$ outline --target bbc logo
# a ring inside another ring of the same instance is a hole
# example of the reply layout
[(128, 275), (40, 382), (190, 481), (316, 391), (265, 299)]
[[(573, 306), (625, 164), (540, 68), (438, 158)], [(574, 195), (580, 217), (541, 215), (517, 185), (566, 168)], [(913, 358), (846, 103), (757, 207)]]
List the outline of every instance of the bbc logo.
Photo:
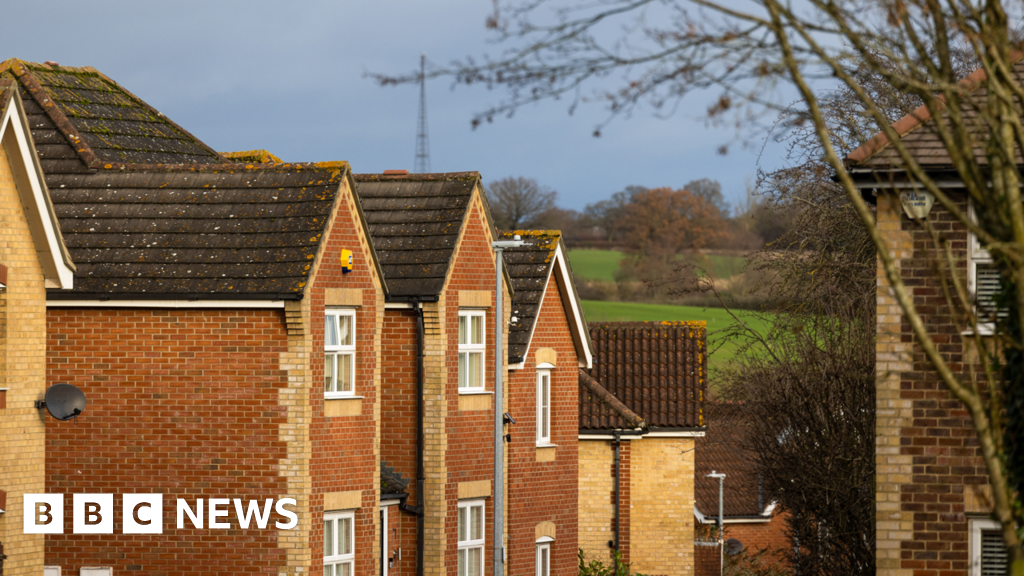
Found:
[[(121, 498), (122, 520), (121, 534), (163, 534), (163, 494), (122, 494)], [(73, 494), (72, 525), (74, 534), (114, 534), (114, 494)], [(64, 534), (64, 494), (25, 494), (23, 524), (24, 534)], [(274, 523), (277, 529), (294, 529), (298, 522), (297, 514), (284, 506), (296, 506), (296, 499), (284, 498), (279, 500), (267, 499), (263, 502), (248, 500), (245, 509), (241, 499), (233, 499), (239, 527), (247, 530), (252, 522), (260, 529), (267, 529), (272, 511), (289, 521)], [(204, 528), (204, 513), (208, 512), (206, 525), (211, 529), (229, 529), (230, 523), (218, 519), (227, 517), (232, 499), (222, 498), (207, 499), (205, 507), (203, 498), (198, 498), (193, 508), (185, 499), (178, 498), (176, 504), (178, 529), (185, 528), (186, 520), (196, 529)]]

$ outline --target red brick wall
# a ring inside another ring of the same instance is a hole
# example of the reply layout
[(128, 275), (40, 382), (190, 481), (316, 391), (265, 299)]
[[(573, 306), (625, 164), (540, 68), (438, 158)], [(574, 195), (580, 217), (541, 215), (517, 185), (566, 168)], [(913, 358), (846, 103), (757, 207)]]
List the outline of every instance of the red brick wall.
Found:
[[(462, 290), (487, 290), (493, 293), (495, 285), (494, 255), (481, 221), (482, 213), (479, 205), (474, 205), (468, 216), (460, 247), (455, 257), (447, 290), (446, 321), (449, 353), (448, 368), (448, 409), (446, 429), (448, 436), (447, 462), (449, 483), (447, 490), (448, 509), (446, 565), (450, 574), (457, 573), (457, 483), (493, 479), (493, 402), (491, 410), (460, 411), (458, 387), (458, 292)], [(485, 387), (493, 392), (495, 307), (487, 309), (485, 325), (487, 345), (485, 375)], [(494, 503), (492, 484), (492, 497), (487, 499), (485, 506), (486, 529), (485, 574), (491, 574), (492, 562)]]
[[(355, 513), (355, 565), (357, 574), (374, 573), (378, 559), (372, 550), (378, 536), (375, 526), (378, 518), (377, 494), (380, 486), (374, 483), (374, 473), (379, 465), (373, 449), (378, 432), (374, 412), (378, 397), (374, 380), (377, 369), (376, 334), (379, 328), (377, 318), (378, 308), (376, 288), (372, 278), (373, 262), (371, 252), (364, 251), (357, 231), (361, 225), (352, 216), (348, 204), (352, 201), (350, 196), (342, 194), (336, 212), (336, 219), (325, 242), (321, 263), (310, 291), (313, 352), (311, 363), (313, 386), (310, 391), (310, 400), (313, 416), (310, 428), (312, 446), (311, 475), (313, 495), (311, 501), (313, 520), (310, 542), (313, 551), (313, 567), (321, 565), (323, 556), (323, 494), (333, 492), (362, 491), (362, 505)], [(355, 311), (356, 337), (354, 394), (361, 397), (361, 415), (329, 417), (324, 416), (324, 372), (325, 290), (332, 288), (361, 289), (363, 294), (362, 305)], [(340, 258), (342, 248), (353, 252), (353, 271), (342, 273)]]
[(122, 535), (119, 497), (115, 496), (114, 535), (73, 535), (70, 514), (65, 514), (65, 534), (46, 536), (46, 565), (61, 565), (71, 574), (83, 566), (113, 566), (116, 574), (132, 570), (144, 574), (213, 574), (241, 572), (273, 575), (284, 562), (284, 551), (277, 548), (277, 529), (269, 529), (240, 531), (232, 510), (226, 519), (234, 527), (226, 530), (176, 529), (175, 498), (182, 497), (194, 504), (196, 498), (227, 497), (245, 500), (286, 497), (286, 482), (278, 473), (278, 462), (286, 456), (285, 444), (278, 439), (278, 427), (285, 422), (284, 408), (278, 405), (278, 390), (288, 385), (276, 359), (286, 348), (286, 333), (282, 310), (151, 310), (145, 309), (57, 308), (47, 310), (47, 383), (66, 382), (82, 388), (88, 399), (87, 409), (74, 423), (46, 419), (46, 492), (65, 494), (65, 511), (70, 510), (73, 493), (164, 493), (164, 535)]
[[(945, 388), (919, 348), (913, 345), (913, 371), (901, 373), (900, 398), (912, 402), (913, 418), (900, 432), (900, 454), (912, 457), (912, 483), (900, 486), (900, 508), (905, 518), (909, 515), (913, 520), (913, 538), (900, 542), (902, 568), (915, 570), (916, 576), (949, 576), (968, 573), (968, 523), (965, 514), (964, 490), (987, 484), (988, 479), (967, 411)], [(967, 370), (958, 331), (949, 313), (943, 293), (935, 275), (938, 259), (932, 248), (933, 244), (925, 231), (904, 217), (900, 219), (902, 230), (912, 236), (913, 254), (901, 261), (904, 280), (936, 343), (954, 371), (961, 372)], [(950, 240), (954, 256), (963, 263), (967, 252), (967, 233), (944, 208), (936, 204), (929, 217), (935, 230)], [(901, 341), (908, 344), (915, 341), (909, 324), (904, 320), (901, 326)], [(966, 280), (966, 269), (962, 268), (957, 272)]]
[[(417, 401), (416, 382), (416, 313), (410, 310), (389, 310), (385, 313), (382, 337), (381, 434), (381, 459), (409, 480), (407, 505), (415, 506), (419, 505), (416, 489), (416, 405)], [(402, 556), (389, 571), (389, 576), (410, 576), (416, 573), (416, 539), (417, 522), (415, 517), (399, 510), (397, 506), (391, 508), (390, 520), (397, 523), (399, 538), (403, 543)]]
[[(535, 528), (539, 522), (552, 521), (556, 528), (556, 539), (551, 545), (550, 572), (553, 576), (576, 576), (578, 563), (577, 518), (577, 501), (579, 490), (577, 481), (578, 413), (578, 362), (567, 316), (560, 298), (556, 280), (551, 277), (535, 326), (533, 339), (523, 369), (510, 372), (510, 412), (518, 423), (510, 428), (513, 440), (509, 448), (509, 562), (507, 568), (509, 574), (520, 575), (533, 574), (535, 569)], [(557, 446), (555, 461), (537, 463), (536, 432), (536, 353), (539, 348), (554, 348), (557, 352), (557, 366), (551, 372), (551, 442)]]

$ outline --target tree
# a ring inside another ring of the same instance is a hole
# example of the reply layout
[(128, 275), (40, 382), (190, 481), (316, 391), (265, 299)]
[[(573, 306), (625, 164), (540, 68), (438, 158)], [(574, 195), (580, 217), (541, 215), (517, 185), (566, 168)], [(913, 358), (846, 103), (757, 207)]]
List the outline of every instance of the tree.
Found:
[(586, 205), (583, 214), (598, 226), (604, 229), (609, 241), (618, 242), (619, 222), (627, 205), (631, 202), (634, 196), (648, 189), (641, 186), (628, 186), (622, 191), (613, 193), (610, 198)]
[(491, 183), (487, 186), (490, 207), (495, 226), (502, 230), (512, 230), (535, 227), (545, 213), (555, 208), (557, 192), (541, 185), (535, 179), (522, 177), (507, 177)]
[(721, 217), (728, 218), (730, 211), (730, 207), (721, 192), (721, 184), (716, 181), (705, 178), (704, 179), (694, 180), (687, 183), (683, 188), (696, 196), (702, 198), (709, 203), (717, 208)]
[[(936, 0), (811, 0), (796, 4), (775, 0), (756, 0), (742, 6), (723, 0), (612, 0), (596, 3), (572, 3), (550, 13), (545, 11), (554, 1), (534, 0), (517, 5), (499, 4), (488, 25), (513, 47), (501, 57), (481, 63), (466, 60), (432, 73), (453, 75), (459, 81), (505, 87), (507, 99), (473, 117), (476, 123), (539, 100), (579, 94), (587, 82), (621, 72), (622, 82), (613, 88), (599, 87), (595, 95), (613, 117), (643, 104), (667, 110), (696, 89), (716, 88), (721, 96), (708, 113), (717, 119), (732, 111), (743, 125), (760, 129), (757, 120), (790, 107), (785, 100), (796, 92), (802, 121), (811, 127), (821, 147), (821, 157), (875, 246), (888, 290), (910, 329), (912, 340), (942, 384), (969, 414), (989, 480), (992, 507), (1011, 561), (1011, 574), (1024, 576), (1024, 552), (1018, 530), (1024, 523), (1024, 445), (1019, 412), (1024, 406), (1024, 216), (1018, 157), (1024, 147), (1024, 88), (1013, 67), (1021, 55), (1009, 23), (1020, 19), (1020, 5), (994, 0), (963, 2)], [(949, 237), (923, 218), (914, 223), (929, 234), (935, 275), (942, 283), (942, 310), (962, 329), (957, 343), (970, 351), (962, 364), (942, 350), (950, 335), (934, 333), (914, 301), (890, 244), (860, 190), (871, 181), (885, 195), (897, 178), (931, 195), (959, 227), (969, 230), (988, 253), (1001, 282), (1002, 313), (992, 318), (990, 308), (978, 308), (963, 279)], [(830, 85), (846, 88), (859, 104), (849, 125), (860, 125), (893, 151), (891, 171), (853, 174), (834, 133), (830, 132), (821, 89)], [(865, 78), (875, 78), (922, 102), (917, 118), (928, 118), (940, 151), (950, 159), (944, 173), (928, 171), (902, 138), (901, 126), (892, 126), (887, 102), (875, 99)], [(972, 201), (973, 216), (947, 187), (952, 181)], [(957, 62), (976, 62), (980, 72), (963, 79)], [(995, 322), (994, 338), (982, 338), (980, 324)], [(851, 74), (851, 62), (867, 74)]]

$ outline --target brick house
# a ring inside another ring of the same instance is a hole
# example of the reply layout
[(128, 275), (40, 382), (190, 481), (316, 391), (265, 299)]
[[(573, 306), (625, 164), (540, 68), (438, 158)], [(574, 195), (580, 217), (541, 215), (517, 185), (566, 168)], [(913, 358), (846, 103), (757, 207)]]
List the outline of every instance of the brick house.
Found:
[[(163, 493), (163, 535), (124, 535), (118, 509), (111, 534), (72, 534), (71, 513), (65, 516), (64, 533), (45, 536), (45, 563), (53, 573), (96, 567), (95, 575), (134, 569), (148, 574), (248, 572), (271, 574), (296, 573), (330, 564), (376, 569), (378, 554), (379, 341), (384, 291), (347, 164), (246, 164), (217, 153), (96, 70), (8, 61), (0, 65), (0, 77), (17, 82), (61, 230), (78, 267), (74, 289), (47, 292), (47, 382), (71, 382), (86, 392), (90, 408), (74, 425), (46, 420), (46, 493), (63, 493), (69, 511), (73, 493)], [(275, 515), (267, 529), (242, 530), (227, 498), (264, 501), (294, 498), (295, 529), (274, 530)], [(186, 519), (179, 530), (175, 525), (177, 497), (202, 514), (199, 498), (224, 513), (225, 528)], [(334, 536), (336, 555), (324, 562), (324, 528)]]
[(508, 575), (576, 576), (578, 561), (577, 515), (578, 493), (578, 370), (592, 368), (592, 353), (586, 324), (575, 288), (564, 242), (559, 231), (520, 231), (501, 233), (504, 240), (518, 234), (528, 245), (503, 252), (514, 291), (510, 312), (508, 352), (510, 397), (507, 410), (517, 422), (509, 428), (512, 440), (508, 445), (508, 556), (507, 571)]
[(694, 443), (706, 430), (703, 405), (707, 394), (706, 327), (704, 322), (613, 322), (588, 325), (594, 352), (594, 367), (588, 371), (580, 371), (579, 384), (579, 544), (588, 558), (609, 562), (612, 550), (619, 550), (623, 560), (631, 563), (634, 571), (650, 575), (694, 575)]
[[(878, 269), (876, 470), (877, 574), (924, 576), (982, 574), (982, 562), (996, 574), (1005, 570), (1006, 558), (997, 524), (991, 518), (987, 473), (967, 409), (948, 392), (918, 346), (893, 294), (881, 265)], [(898, 192), (910, 188), (902, 162), (881, 133), (849, 154), (844, 162), (868, 201), (876, 203), (876, 219), (918, 310), (953, 370), (968, 370), (969, 353), (935, 275), (936, 255), (927, 232), (903, 213)], [(998, 277), (994, 281), (989, 258), (961, 223), (937, 202), (926, 219), (946, 239), (957, 264), (955, 271), (980, 303), (990, 299), (998, 287)], [(934, 120), (923, 106), (892, 125), (924, 170), (942, 182), (946, 193), (963, 209), (969, 208), (967, 194), (957, 183), (955, 170), (934, 128)], [(985, 86), (980, 70), (966, 80), (982, 80), (974, 86)], [(1024, 61), (1014, 65), (1018, 78), (1024, 73)], [(965, 114), (976, 114), (965, 98)]]
[(0, 455), (0, 575), (37, 575), (42, 572), (44, 544), (43, 535), (24, 534), (22, 524), (23, 494), (44, 492), (45, 423), (34, 403), (42, 399), (46, 389), (46, 288), (63, 290), (72, 288), (75, 268), (63, 242), (39, 163), (32, 146), (31, 129), (16, 85), (8, 80), (0, 80)]
[[(778, 553), (787, 554), (790, 544), (785, 534), (786, 522), (785, 514), (776, 511), (775, 503), (766, 498), (751, 455), (742, 449), (743, 418), (741, 413), (742, 405), (717, 403), (708, 407), (709, 422), (704, 436), (696, 438), (695, 464), (695, 503), (694, 512), (697, 523), (703, 526), (703, 542), (717, 541), (717, 529), (720, 487), (718, 479), (706, 476), (713, 472), (727, 474), (722, 487), (723, 497), (724, 538), (738, 540), (742, 545), (744, 554), (755, 554), (763, 550), (770, 550), (772, 555), (761, 559), (767, 563), (773, 563)], [(697, 549), (697, 555), (708, 555), (708, 562), (697, 561), (696, 576), (719, 576), (719, 554), (718, 546), (704, 546), (707, 550)]]

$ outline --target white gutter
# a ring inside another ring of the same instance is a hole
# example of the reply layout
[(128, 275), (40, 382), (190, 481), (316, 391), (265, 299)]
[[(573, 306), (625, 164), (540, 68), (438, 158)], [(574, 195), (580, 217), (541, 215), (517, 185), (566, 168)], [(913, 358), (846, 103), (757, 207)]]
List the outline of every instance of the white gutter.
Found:
[(134, 308), (235, 308), (239, 309), (250, 308), (272, 308), (283, 309), (285, 305), (283, 300), (141, 300), (68, 300), (62, 299), (60, 300), (48, 300), (46, 304), (47, 308), (76, 307)]

